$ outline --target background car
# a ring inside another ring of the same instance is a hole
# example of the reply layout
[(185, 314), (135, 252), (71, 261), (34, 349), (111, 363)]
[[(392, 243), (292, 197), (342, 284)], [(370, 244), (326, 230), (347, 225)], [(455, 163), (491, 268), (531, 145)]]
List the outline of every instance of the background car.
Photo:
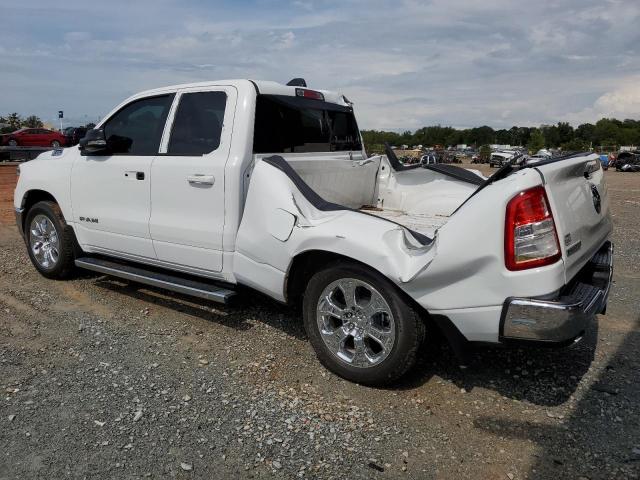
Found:
[(2, 144), (10, 146), (31, 146), (52, 147), (57, 148), (66, 145), (67, 141), (66, 137), (62, 134), (58, 132), (42, 128), (23, 128), (9, 134), (3, 135)]
[(629, 172), (640, 172), (640, 151), (635, 151), (633, 152), (621, 152), (618, 156), (615, 165), (616, 171)]
[(86, 135), (87, 131), (86, 127), (69, 127), (64, 130), (64, 135), (66, 138), (66, 146), (72, 146), (77, 145), (82, 138)]
[(437, 160), (436, 156), (432, 154), (422, 155), (420, 163), (423, 165), (429, 165), (438, 163)]
[(605, 154), (599, 154), (600, 160), (603, 170), (608, 170), (609, 164), (609, 155)]

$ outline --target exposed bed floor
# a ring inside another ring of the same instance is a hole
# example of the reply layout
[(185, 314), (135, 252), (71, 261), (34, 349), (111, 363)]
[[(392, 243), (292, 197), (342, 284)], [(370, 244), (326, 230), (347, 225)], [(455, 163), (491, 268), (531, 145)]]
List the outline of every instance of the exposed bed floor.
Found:
[(366, 208), (362, 208), (366, 213), (384, 218), (402, 225), (409, 229), (425, 235), (430, 238), (434, 237), (436, 230), (445, 224), (449, 218), (448, 216), (428, 214), (408, 214), (405, 212), (394, 210), (385, 210)]

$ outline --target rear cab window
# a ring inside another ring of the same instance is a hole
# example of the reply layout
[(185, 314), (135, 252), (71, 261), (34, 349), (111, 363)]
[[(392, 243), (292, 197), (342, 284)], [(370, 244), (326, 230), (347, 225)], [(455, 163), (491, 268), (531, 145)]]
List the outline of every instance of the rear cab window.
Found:
[(253, 153), (287, 153), (310, 152), (354, 151), (362, 149), (359, 131), (352, 108), (319, 100), (282, 95), (258, 95), (257, 100), (255, 119)]

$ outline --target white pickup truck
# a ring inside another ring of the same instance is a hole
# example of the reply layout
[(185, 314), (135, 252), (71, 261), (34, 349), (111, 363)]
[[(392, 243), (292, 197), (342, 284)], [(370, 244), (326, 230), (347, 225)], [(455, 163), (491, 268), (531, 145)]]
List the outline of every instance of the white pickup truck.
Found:
[(504, 166), (488, 179), (470, 170), (448, 165), (404, 166), (392, 155), (367, 157), (350, 102), (341, 94), (308, 88), (302, 78), (285, 85), (265, 81), (233, 80), (173, 86), (139, 93), (120, 104), (75, 147), (50, 151), (21, 166), (14, 202), (17, 221), (35, 268), (48, 278), (66, 278), (78, 267), (219, 302), (230, 302), (240, 285), (250, 287), (278, 300), (301, 305), (306, 332), (321, 362), (338, 375), (363, 384), (380, 385), (395, 381), (410, 369), (426, 333), (438, 328), (461, 356), (472, 343), (507, 344), (511, 342), (563, 345), (579, 340), (596, 314), (605, 312), (612, 272), (611, 222), (606, 185), (597, 155), (582, 154), (540, 162), (531, 167)]

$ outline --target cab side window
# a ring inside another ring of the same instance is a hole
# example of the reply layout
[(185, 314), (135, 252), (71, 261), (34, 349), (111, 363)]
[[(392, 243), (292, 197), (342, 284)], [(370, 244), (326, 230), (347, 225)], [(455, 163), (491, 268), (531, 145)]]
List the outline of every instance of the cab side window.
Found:
[(175, 94), (171, 94), (145, 98), (134, 101), (121, 109), (106, 122), (103, 127), (110, 153), (116, 155), (154, 155), (158, 153), (160, 143), (167, 116)]
[(167, 152), (167, 154), (200, 156), (211, 152), (219, 148), (224, 117), (227, 95), (223, 92), (196, 92), (183, 94), (180, 98), (180, 102), (175, 115)]

